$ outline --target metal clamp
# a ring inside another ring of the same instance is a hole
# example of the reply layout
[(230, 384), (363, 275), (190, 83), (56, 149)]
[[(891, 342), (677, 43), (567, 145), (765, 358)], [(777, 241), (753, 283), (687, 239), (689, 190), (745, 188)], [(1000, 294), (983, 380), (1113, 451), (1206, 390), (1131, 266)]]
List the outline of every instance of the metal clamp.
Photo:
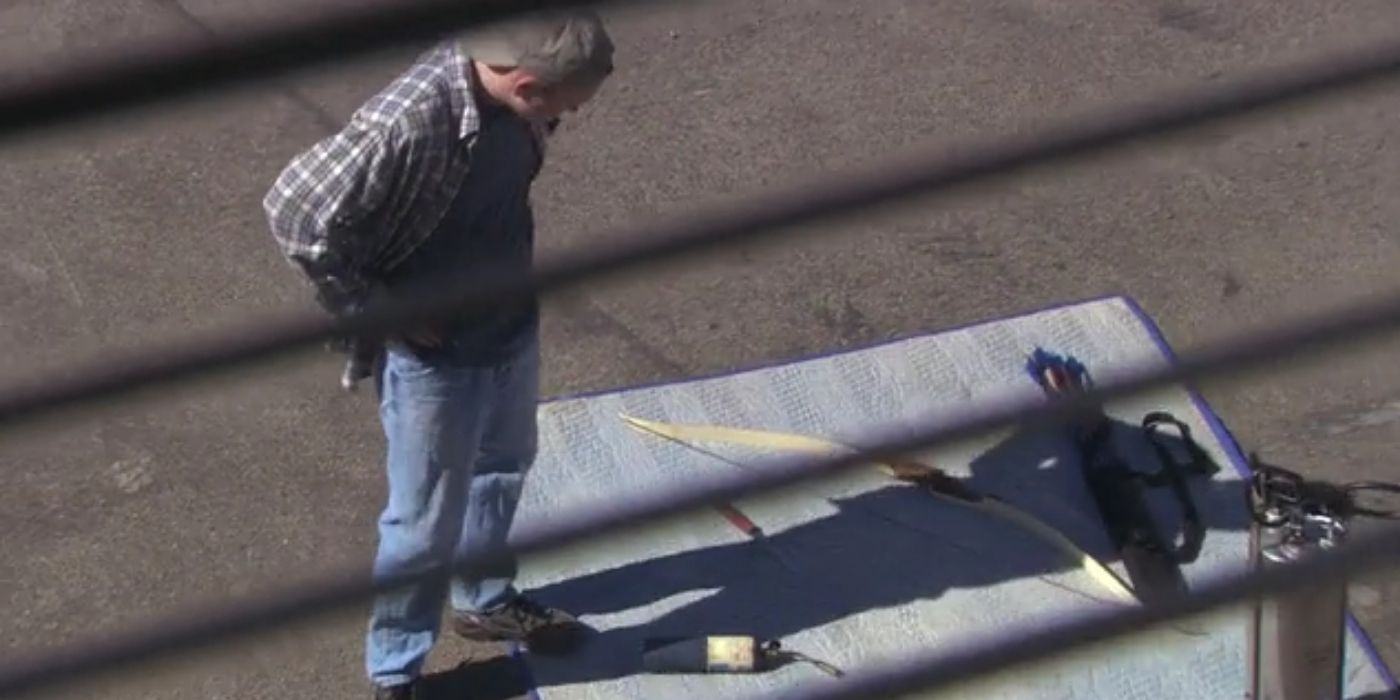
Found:
[[(1337, 700), (1342, 697), (1347, 585), (1345, 581), (1320, 584), (1292, 594), (1257, 601), (1249, 630), (1250, 697), (1254, 700)], [(1377, 482), (1362, 482), (1340, 485), (1306, 479), (1293, 471), (1261, 462), (1256, 454), (1250, 457), (1252, 471), (1247, 498), (1251, 519), (1251, 563), (1263, 568), (1292, 564), (1344, 543), (1351, 519), (1358, 517), (1396, 518), (1397, 509), (1363, 505), (1358, 497), (1369, 495), (1400, 494), (1400, 485)]]

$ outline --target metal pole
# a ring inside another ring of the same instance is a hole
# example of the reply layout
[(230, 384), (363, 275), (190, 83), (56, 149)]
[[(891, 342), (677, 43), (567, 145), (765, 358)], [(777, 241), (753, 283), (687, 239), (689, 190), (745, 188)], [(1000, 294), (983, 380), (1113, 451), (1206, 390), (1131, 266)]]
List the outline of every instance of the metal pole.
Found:
[[(1254, 602), (1248, 639), (1250, 700), (1342, 700), (1344, 645), (1346, 629), (1347, 580), (1338, 576)], [(1250, 543), (1251, 566), (1258, 572), (1268, 572), (1284, 566), (1309, 562), (1345, 543), (1349, 518), (1345, 508), (1315, 497), (1328, 485), (1272, 477), (1281, 469), (1261, 474), (1256, 471)]]

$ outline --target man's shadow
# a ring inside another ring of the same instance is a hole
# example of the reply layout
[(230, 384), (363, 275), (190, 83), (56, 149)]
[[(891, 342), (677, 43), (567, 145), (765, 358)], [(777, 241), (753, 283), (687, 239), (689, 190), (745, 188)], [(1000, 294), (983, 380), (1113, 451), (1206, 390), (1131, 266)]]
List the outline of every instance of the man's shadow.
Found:
[[(1102, 604), (1112, 597), (1086, 577), (1045, 577), (1077, 567), (1058, 548), (1003, 519), (933, 498), (923, 487), (892, 481), (889, 486), (821, 503), (815, 496), (790, 496), (811, 501), (796, 508), (826, 508), (825, 514), (765, 538), (698, 548), (569, 579), (532, 592), (543, 601), (585, 617), (624, 613), (646, 618), (646, 622), (610, 624), (593, 636), (576, 657), (562, 662), (531, 663), (542, 686), (614, 679), (640, 673), (643, 638), (741, 634), (778, 639), (864, 612), (935, 598), (952, 589), (977, 588), (1029, 577), (1045, 578), (1047, 601), (1068, 591), (1087, 604)], [(1083, 479), (1076, 450), (1064, 430), (1034, 430), (1014, 433), (974, 459), (964, 485), (999, 497), (1058, 529), (1086, 551), (1108, 562), (1116, 558)], [(1192, 478), (1190, 483), (1206, 528), (1238, 530), (1247, 527), (1241, 482), (1223, 480), (1234, 473), (1224, 468), (1214, 479)], [(1124, 455), (1134, 464), (1155, 471), (1158, 458), (1145, 443), (1133, 446), (1135, 427), (1120, 423), (1114, 429), (1124, 433)], [(1164, 537), (1175, 537), (1170, 518), (1161, 519)], [(1180, 441), (1167, 436), (1167, 447), (1184, 453)], [(655, 611), (635, 610), (650, 605)]]

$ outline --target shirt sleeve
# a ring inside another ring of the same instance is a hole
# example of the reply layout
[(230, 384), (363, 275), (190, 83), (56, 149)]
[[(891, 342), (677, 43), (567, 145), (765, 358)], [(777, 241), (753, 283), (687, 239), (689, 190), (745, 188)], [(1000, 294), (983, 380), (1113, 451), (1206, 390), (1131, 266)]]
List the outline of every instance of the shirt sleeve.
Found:
[(400, 162), (399, 151), (391, 134), (381, 127), (366, 127), (354, 122), (344, 130), (320, 142), (288, 163), (262, 202), (274, 238), (284, 258), (302, 269), (316, 286), (323, 304), (335, 310), (363, 297), (370, 283), (367, 272), (370, 251), (377, 250), (388, 232), (383, 231), (381, 214), (387, 200)]

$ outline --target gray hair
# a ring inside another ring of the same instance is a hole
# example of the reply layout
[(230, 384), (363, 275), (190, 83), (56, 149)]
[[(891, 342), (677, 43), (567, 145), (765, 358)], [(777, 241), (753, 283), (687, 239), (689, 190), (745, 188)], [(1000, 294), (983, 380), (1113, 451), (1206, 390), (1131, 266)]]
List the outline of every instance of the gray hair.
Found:
[(464, 54), (470, 58), (492, 67), (522, 69), (534, 75), (545, 85), (574, 84), (591, 84), (600, 82), (612, 72), (614, 47), (601, 19), (595, 12), (586, 10), (533, 13), (523, 18), (493, 25), (461, 36), (459, 44)]

